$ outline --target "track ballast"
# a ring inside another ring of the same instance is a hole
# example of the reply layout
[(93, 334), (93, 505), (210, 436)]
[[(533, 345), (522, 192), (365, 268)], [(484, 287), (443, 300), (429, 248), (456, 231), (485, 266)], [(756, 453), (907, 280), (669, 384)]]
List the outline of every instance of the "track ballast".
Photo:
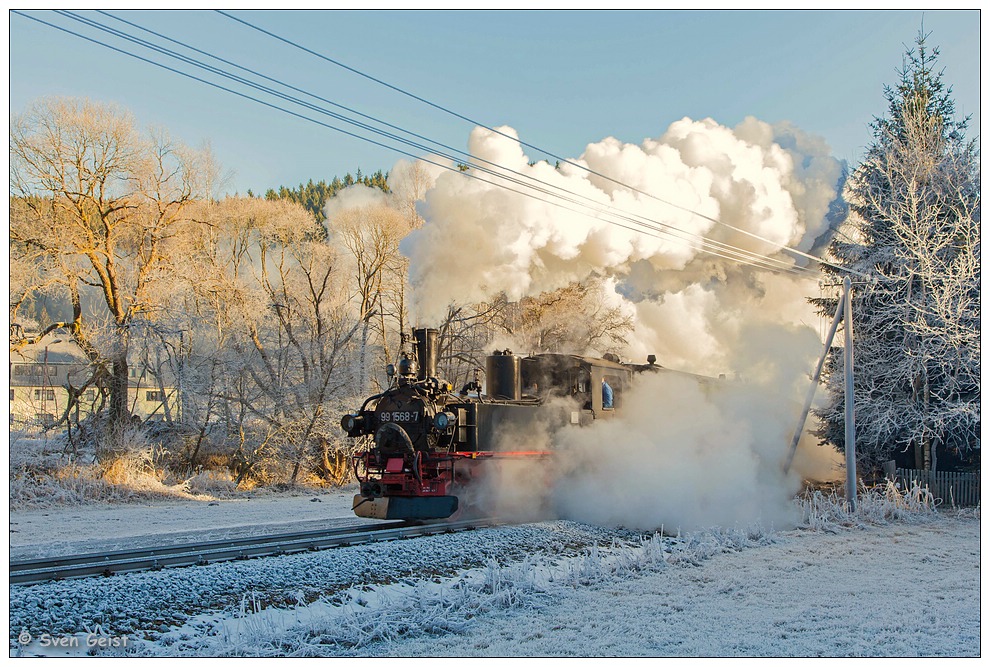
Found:
[(132, 550), (101, 552), (80, 555), (10, 561), (10, 583), (23, 585), (64, 579), (97, 576), (110, 576), (123, 573), (186, 566), (312, 551), (358, 544), (463, 531), (491, 525), (489, 521), (472, 520), (418, 524), (404, 521), (346, 526), (319, 530), (241, 538), (172, 546), (164, 546)]

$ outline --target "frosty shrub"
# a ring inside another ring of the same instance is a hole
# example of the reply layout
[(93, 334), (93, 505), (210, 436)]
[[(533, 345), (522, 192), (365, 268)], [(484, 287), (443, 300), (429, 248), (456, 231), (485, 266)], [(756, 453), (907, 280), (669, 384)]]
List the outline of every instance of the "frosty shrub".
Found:
[(9, 497), (11, 509), (43, 508), (58, 505), (72, 505), (90, 502), (129, 502), (172, 495), (160, 481), (141, 472), (142, 465), (133, 461), (119, 460), (107, 467), (92, 463), (80, 463), (73, 458), (60, 453), (40, 452), (36, 458), (29, 457), (23, 449), (17, 450), (18, 443), (12, 442), (12, 458), (9, 476)]
[(100, 463), (101, 476), (110, 484), (118, 486), (126, 486), (137, 489), (153, 489), (164, 486), (163, 482), (164, 472), (156, 463), (158, 456), (152, 447), (127, 451)]
[[(202, 442), (195, 469), (190, 469), (185, 451), (185, 434), (158, 424), (131, 423), (114, 431), (105, 430), (105, 420), (86, 420), (74, 431), (71, 441), (66, 435), (24, 431), (11, 431), (9, 478), (10, 503), (13, 510), (97, 502), (129, 502), (166, 498), (228, 497), (263, 485), (275, 489), (290, 486), (294, 462), (285, 452), (296, 445), (290, 437), (274, 437), (250, 447), (212, 437)], [(318, 487), (346, 484), (350, 479), (350, 450), (340, 450), (338, 443), (328, 441), (329, 445), (312, 454), (314, 464), (303, 469), (295, 484)]]
[(95, 457), (92, 442), (89, 448), (72, 450), (62, 437), (40, 437), (24, 432), (12, 432), (10, 442), (9, 497), (11, 509), (37, 508), (93, 502), (132, 502), (158, 498), (189, 497), (183, 488), (165, 484), (166, 472), (161, 464), (165, 450), (136, 432), (130, 432), (126, 438), (117, 438), (112, 449), (104, 446), (101, 458)]
[(12, 432), (10, 436), (9, 495), (11, 509), (31, 507), (45, 507), (55, 504), (84, 502), (85, 500), (104, 499), (108, 494), (108, 485), (101, 479), (93, 466), (80, 465), (73, 459), (64, 455), (58, 442), (26, 432)]
[(120, 425), (113, 425), (107, 424), (94, 435), (94, 442), (96, 459), (103, 464), (110, 464), (120, 458), (132, 458), (137, 463), (139, 459), (150, 465), (154, 464), (152, 450), (155, 445), (149, 435), (139, 422)]
[(124, 426), (108, 429), (96, 443), (97, 459), (101, 476), (109, 484), (141, 494), (148, 494), (152, 496), (170, 496), (172, 489), (165, 485), (166, 473), (164, 461), (167, 452), (163, 445), (151, 437), (148, 431), (137, 421)]

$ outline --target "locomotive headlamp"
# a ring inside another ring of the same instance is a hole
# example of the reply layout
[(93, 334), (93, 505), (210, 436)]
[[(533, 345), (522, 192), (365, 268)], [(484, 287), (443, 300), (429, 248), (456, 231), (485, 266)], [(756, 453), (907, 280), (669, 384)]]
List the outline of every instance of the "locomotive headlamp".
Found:
[(436, 429), (441, 431), (445, 430), (454, 423), (456, 422), (456, 415), (450, 412), (440, 412), (435, 416), (433, 421)]
[(348, 414), (343, 416), (341, 423), (341, 427), (350, 435), (355, 435), (360, 433), (364, 423), (364, 417), (358, 415)]

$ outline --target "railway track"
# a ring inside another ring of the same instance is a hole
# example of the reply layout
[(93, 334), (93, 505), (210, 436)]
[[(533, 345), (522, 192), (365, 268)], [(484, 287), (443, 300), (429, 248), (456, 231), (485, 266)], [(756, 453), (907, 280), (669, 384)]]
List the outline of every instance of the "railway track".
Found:
[(144, 570), (160, 570), (165, 568), (208, 564), (218, 562), (313, 551), (351, 545), (470, 530), (489, 525), (493, 522), (473, 520), (441, 523), (415, 524), (405, 521), (338, 527), (329, 529), (259, 536), (190, 544), (37, 559), (10, 560), (10, 583), (23, 585), (63, 579), (111, 575)]

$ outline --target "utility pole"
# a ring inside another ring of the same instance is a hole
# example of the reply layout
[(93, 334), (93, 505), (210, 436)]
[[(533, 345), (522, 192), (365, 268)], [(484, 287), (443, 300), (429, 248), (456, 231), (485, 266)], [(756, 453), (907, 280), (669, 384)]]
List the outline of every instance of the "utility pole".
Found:
[(853, 323), (851, 303), (851, 279), (847, 276), (844, 281), (844, 291), (843, 298), (846, 315), (845, 327), (844, 356), (845, 400), (845, 447), (846, 469), (846, 496), (852, 511), (856, 510), (857, 481), (856, 466), (855, 420), (854, 410), (855, 406), (853, 372), (854, 365), (853, 344)]
[[(183, 359), (184, 339), (184, 332), (180, 328), (179, 333), (179, 349), (177, 363), (178, 378), (177, 379), (178, 386), (176, 406), (177, 410), (177, 420), (179, 424), (183, 424), (183, 398), (183, 369), (184, 363)], [(163, 400), (167, 400), (167, 397), (163, 396)]]
[(834, 339), (840, 321), (845, 319), (844, 334), (845, 429), (846, 487), (846, 498), (855, 512), (857, 487), (854, 406), (853, 330), (851, 300), (851, 280), (846, 276), (843, 285), (843, 292), (839, 299), (834, 317), (824, 343), (823, 349), (809, 388), (798, 425), (792, 437), (791, 445), (784, 469), (785, 474), (789, 471), (816, 391), (825, 359)]
[(784, 472), (787, 473), (792, 465), (794, 456), (801, 436), (817, 389), (824, 363), (835, 336), (839, 322), (842, 320), (844, 308), (844, 298), (839, 298), (835, 314), (824, 342), (822, 352), (820, 356), (807, 393), (799, 422), (793, 434), (788, 457), (784, 467)]

